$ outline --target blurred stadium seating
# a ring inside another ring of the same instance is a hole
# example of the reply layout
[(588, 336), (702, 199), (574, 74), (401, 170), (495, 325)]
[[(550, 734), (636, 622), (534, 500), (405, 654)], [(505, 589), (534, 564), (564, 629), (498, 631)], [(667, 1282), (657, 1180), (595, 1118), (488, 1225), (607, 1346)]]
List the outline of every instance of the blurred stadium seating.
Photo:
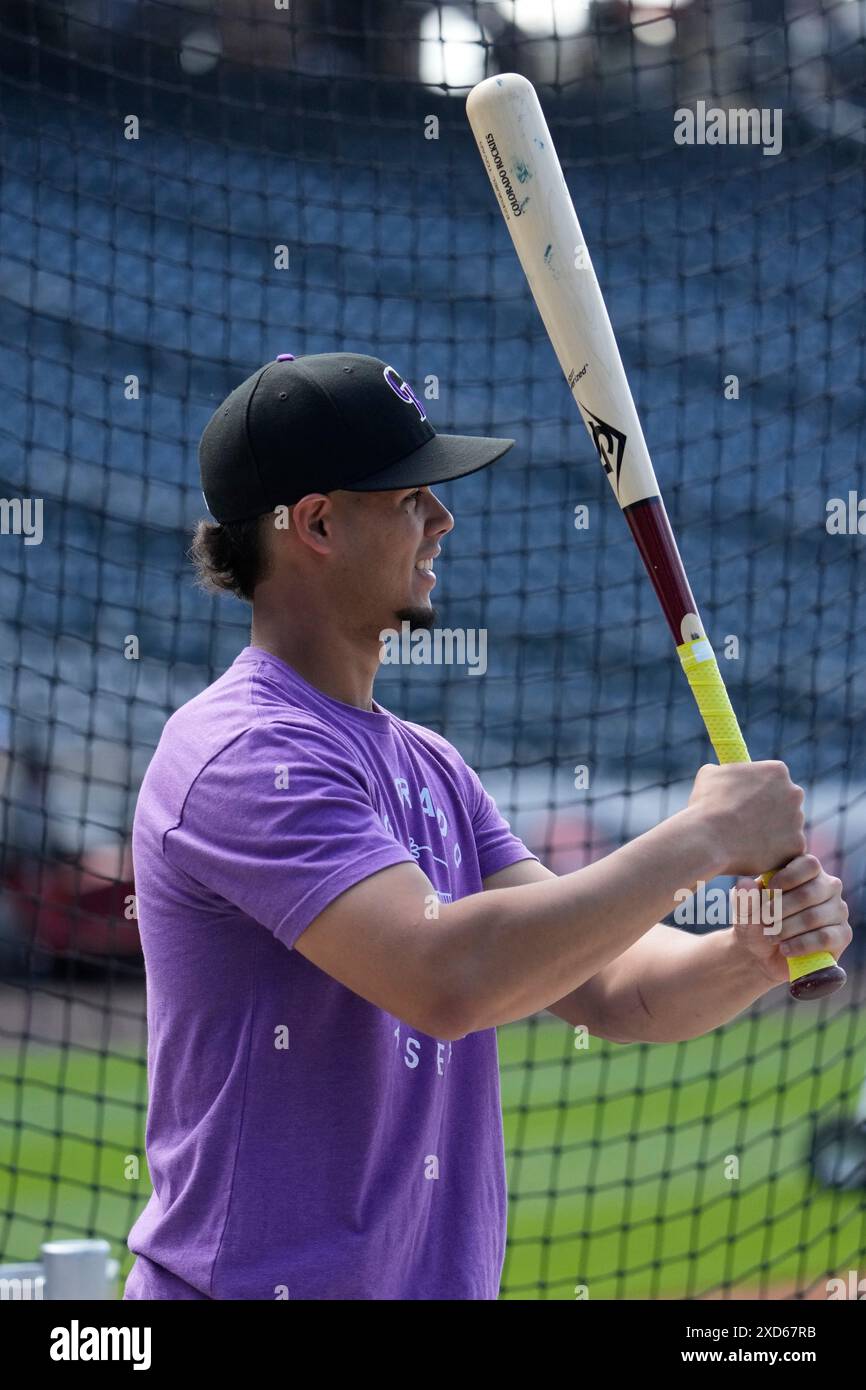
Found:
[[(813, 842), (843, 872), (855, 925), (866, 873), (866, 739), (862, 613), (866, 584), (863, 537), (827, 534), (826, 503), (861, 485), (864, 418), (864, 15), (862, 0), (814, 5), (768, 0), (660, 5), (516, 0), (474, 5), (298, 0), (287, 14), (240, 0), (173, 5), (119, 0), (12, 1), (0, 17), (0, 390), (0, 496), (44, 499), (43, 544), (0, 535), (0, 928), (11, 1021), (0, 1036), (9, 1096), (34, 1073), (34, 1087), (64, 1094), (44, 1049), (81, 1049), (128, 1067), (119, 1095), (103, 1088), (103, 1103), (124, 1107), (124, 1128), (94, 1168), (44, 1171), (27, 1135), (60, 1141), (65, 1122), (0, 1105), (0, 1170), (7, 1178), (0, 1251), (27, 1260), (40, 1234), (107, 1235), (118, 1251), (148, 1185), (130, 1191), (107, 1161), (141, 1142), (144, 1022), (126, 848), (138, 784), (168, 714), (225, 668), (248, 637), (248, 610), (195, 590), (184, 551), (202, 507), (194, 450), (215, 404), (258, 365), (281, 352), (362, 351), (387, 358), (424, 394), (437, 428), (512, 436), (518, 444), (495, 468), (439, 490), (456, 517), (436, 593), (444, 624), (488, 629), (488, 674), (478, 681), (453, 668), (384, 669), (376, 698), (396, 713), (441, 729), (479, 770), (518, 830), (566, 869), (674, 811), (709, 750), (652, 594), (573, 407), (484, 179), (462, 110), (467, 85), (495, 70), (519, 69), (537, 83), (605, 294), (691, 581), (717, 649), (738, 637), (738, 659), (721, 662), (754, 758), (783, 756), (808, 792)], [(587, 1261), (612, 1296), (797, 1286), (839, 1267), (863, 1234), (852, 1213), (782, 1248), (689, 1266), (597, 1241)], [(537, 1129), (527, 1192), (514, 1159), (515, 1232), (504, 1295), (570, 1298), (575, 1223), (585, 1240), (596, 1181)], [(847, 996), (827, 1011), (779, 1011), (766, 1050), (786, 1086), (791, 1031), (817, 1055), (827, 1042), (821, 1110), (844, 1113), (862, 1080), (861, 975), (855, 970)], [(784, 150), (674, 145), (673, 109), (699, 100), (784, 110)], [(537, 1019), (505, 1042), (506, 1119), (521, 1125), (534, 1066)], [(75, 997), (75, 963), (104, 969), (89, 1025), (68, 1027), (62, 1001)], [(803, 1182), (808, 1107), (793, 1109), (779, 1182)], [(676, 1110), (638, 1068), (620, 1088), (635, 1099), (655, 1089), (659, 1126), (676, 1133)], [(560, 1028), (543, 1108), (566, 1103)], [(718, 1076), (713, 1048), (683, 1048), (705, 1084)], [(116, 1047), (108, 1037), (116, 1007), (139, 1020)], [(20, 1007), (42, 989), (53, 993), (56, 1017)], [(589, 791), (574, 791), (574, 765), (591, 768)], [(590, 529), (574, 530), (576, 504), (590, 505)], [(289, 270), (274, 269), (275, 246), (289, 248)], [(701, 1210), (704, 1190), (695, 1178), (689, 1211)], [(46, 971), (61, 956), (63, 989)]]

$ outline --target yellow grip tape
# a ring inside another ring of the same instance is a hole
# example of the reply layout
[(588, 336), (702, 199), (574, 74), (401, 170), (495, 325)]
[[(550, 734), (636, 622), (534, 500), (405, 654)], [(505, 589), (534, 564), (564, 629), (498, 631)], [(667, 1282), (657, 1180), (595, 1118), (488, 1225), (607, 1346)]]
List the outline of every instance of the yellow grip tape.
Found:
[[(710, 642), (704, 637), (678, 645), (676, 650), (720, 764), (751, 761), (749, 753), (730, 700)], [(835, 964), (834, 958), (826, 951), (787, 959), (791, 982), (816, 971)], [(774, 870), (762, 874), (760, 881), (765, 887), (770, 883)]]
[(677, 645), (677, 652), (720, 764), (751, 761), (749, 754), (711, 646), (706, 637)]

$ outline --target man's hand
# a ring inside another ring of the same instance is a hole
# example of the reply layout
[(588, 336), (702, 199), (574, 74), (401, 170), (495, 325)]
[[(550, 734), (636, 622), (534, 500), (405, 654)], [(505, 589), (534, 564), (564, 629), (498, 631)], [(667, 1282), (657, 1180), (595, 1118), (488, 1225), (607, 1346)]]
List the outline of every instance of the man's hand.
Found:
[(803, 806), (804, 789), (792, 782), (787, 766), (777, 759), (757, 762), (728, 764), (706, 764), (699, 769), (689, 799), (689, 810), (696, 813), (709, 830), (710, 841), (717, 856), (716, 874), (757, 874), (776, 869), (806, 852)]
[[(737, 940), (755, 959), (765, 974), (775, 985), (788, 980), (787, 958), (823, 951), (838, 959), (850, 943), (853, 935), (848, 918), (848, 907), (842, 896), (843, 887), (841, 879), (827, 874), (816, 856), (803, 854), (794, 858), (773, 876), (762, 898), (760, 881), (740, 877), (733, 892), (733, 931)], [(741, 897), (739, 889), (750, 890), (750, 897)]]

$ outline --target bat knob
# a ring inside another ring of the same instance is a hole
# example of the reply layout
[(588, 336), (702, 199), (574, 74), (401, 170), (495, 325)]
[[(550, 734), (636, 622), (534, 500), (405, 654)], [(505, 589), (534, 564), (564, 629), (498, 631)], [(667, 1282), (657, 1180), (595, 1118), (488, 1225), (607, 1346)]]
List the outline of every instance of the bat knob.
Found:
[(815, 1000), (834, 994), (843, 987), (847, 979), (846, 971), (837, 964), (823, 968), (802, 977), (793, 982), (790, 987), (790, 994), (796, 1001)]

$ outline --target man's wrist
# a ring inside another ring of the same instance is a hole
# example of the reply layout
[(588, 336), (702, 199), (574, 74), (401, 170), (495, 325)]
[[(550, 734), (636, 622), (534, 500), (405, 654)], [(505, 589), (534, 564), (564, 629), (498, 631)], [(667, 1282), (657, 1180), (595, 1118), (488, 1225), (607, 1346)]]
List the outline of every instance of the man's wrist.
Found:
[(676, 814), (682, 817), (684, 825), (688, 826), (688, 833), (695, 850), (697, 862), (701, 868), (696, 878), (707, 882), (713, 878), (728, 873), (727, 859), (718, 820), (701, 808), (688, 806)]
[(733, 926), (728, 926), (704, 939), (715, 941), (722, 960), (726, 962), (731, 974), (732, 980), (752, 988), (756, 999), (776, 987), (782, 982), (768, 974), (759, 957), (744, 946), (737, 936)]

